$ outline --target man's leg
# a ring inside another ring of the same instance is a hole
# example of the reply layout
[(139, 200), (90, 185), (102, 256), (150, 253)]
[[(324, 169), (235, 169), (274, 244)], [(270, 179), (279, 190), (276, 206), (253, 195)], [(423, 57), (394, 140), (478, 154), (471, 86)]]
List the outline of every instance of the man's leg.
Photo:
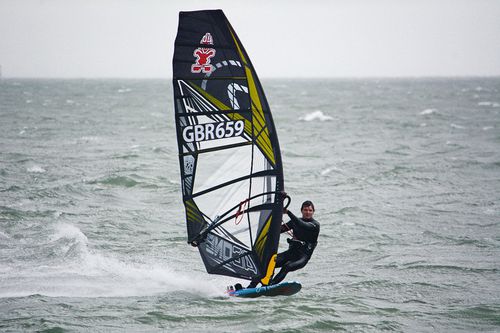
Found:
[(287, 250), (277, 255), (275, 267), (282, 267), (285, 263), (286, 261), (290, 260), (291, 256), (291, 254), (290, 250)]
[(286, 264), (285, 263), (277, 275), (272, 279), (271, 284), (272, 285), (280, 283), (285, 277), (289, 271)]
[(283, 280), (287, 273), (288, 273), (288, 269), (286, 267), (287, 262), (293, 257), (293, 252), (289, 249), (279, 254), (278, 254), (276, 259), (276, 263), (275, 267), (282, 267), (282, 268), (278, 274), (270, 281), (270, 285), (278, 283)]
[(272, 284), (276, 284), (281, 282), (286, 276), (289, 272), (297, 270), (304, 267), (307, 263), (310, 257), (305, 254), (303, 254), (295, 260), (293, 261), (288, 261), (284, 263), (280, 271), (273, 279), (271, 283)]

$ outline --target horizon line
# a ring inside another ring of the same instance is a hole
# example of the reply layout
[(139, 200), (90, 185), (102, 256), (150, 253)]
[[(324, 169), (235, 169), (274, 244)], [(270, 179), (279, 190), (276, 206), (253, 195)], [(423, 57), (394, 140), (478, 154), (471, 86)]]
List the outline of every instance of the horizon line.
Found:
[[(337, 79), (341, 80), (346, 79), (456, 79), (479, 78), (500, 78), (500, 74), (477, 75), (402, 75), (401, 76), (385, 75), (349, 76), (312, 76), (308, 77), (304, 76), (299, 77), (285, 76), (272, 76), (258, 77), (262, 80), (285, 80), (289, 79), (300, 80), (322, 80)], [(76, 76), (60, 77), (56, 76), (52, 77), (40, 76), (1, 76), (0, 80), (23, 79), (62, 80), (140, 80), (173, 80), (173, 77), (150, 77), (146, 76), (142, 77), (112, 76)]]

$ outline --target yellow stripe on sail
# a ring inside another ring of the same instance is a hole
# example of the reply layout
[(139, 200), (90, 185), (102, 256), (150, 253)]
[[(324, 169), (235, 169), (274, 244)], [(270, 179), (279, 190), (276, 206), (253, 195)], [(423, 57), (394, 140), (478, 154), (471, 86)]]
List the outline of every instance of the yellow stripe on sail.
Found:
[[(192, 87), (199, 93), (215, 106), (218, 110), (223, 111), (227, 111), (231, 110), (231, 108), (218, 99), (212, 95), (208, 93), (200, 87), (190, 82), (190, 86)], [(244, 131), (248, 136), (252, 137), (252, 126), (250, 122), (240, 114), (235, 112), (228, 112), (227, 115), (230, 119), (237, 121), (238, 120), (244, 120)]]
[[(189, 82), (191, 87), (195, 89), (196, 91), (202, 95), (214, 105), (218, 110), (225, 111), (230, 110), (230, 107), (226, 105), (221, 101), (207, 92), (197, 85), (192, 83), (193, 82)], [(236, 114), (242, 118), (243, 118), (240, 114)]]
[(240, 55), (240, 57), (245, 65), (247, 65), (247, 62), (245, 56), (244, 56), (242, 51), (235, 37), (235, 35), (232, 29), (228, 23), (228, 29), (230, 32), (237, 48)]
[(252, 109), (254, 131), (257, 133), (261, 133), (259, 137), (256, 141), (258, 146), (270, 162), (275, 166), (275, 158), (273, 149), (270, 140), (268, 128), (266, 127), (264, 114), (261, 103), (256, 84), (253, 77), (252, 72), (237, 40), (230, 26), (228, 27), (234, 41), (239, 54), (244, 64), (245, 71), (249, 87), (249, 92), (251, 100), (251, 111)]
[(260, 233), (256, 242), (255, 243), (255, 248), (256, 252), (261, 259), (263, 255), (264, 246), (266, 242), (267, 238), (272, 219), (272, 215), (270, 215), (269, 218), (264, 225)]
[(261, 102), (258, 94), (256, 85), (251, 71), (249, 67), (245, 65), (245, 69), (247, 77), (249, 88), (250, 97), (252, 102), (253, 125), (256, 132), (262, 132), (257, 140), (257, 144), (261, 149), (270, 162), (274, 165), (275, 163), (275, 158), (274, 154), (270, 140), (269, 133), (268, 129), (265, 123), (264, 112), (263, 113)]
[(185, 200), (186, 213), (187, 217), (190, 222), (203, 223), (204, 223), (204, 220), (195, 204), (192, 200), (187, 200), (186, 202)]
[[(215, 106), (218, 110), (223, 111), (227, 111), (231, 110), (231, 108), (215, 97), (207, 92), (197, 85), (190, 82), (190, 86), (192, 87), (199, 93)], [(233, 120), (244, 120), (245, 124), (244, 129), (245, 133), (251, 137), (252, 136), (251, 123), (241, 115), (235, 112), (232, 112), (227, 114), (228, 117)]]
[[(245, 133), (251, 137), (262, 131), (259, 135), (256, 140), (257, 145), (265, 152), (266, 156), (272, 156), (273, 158), (272, 160), (274, 164), (274, 154), (272, 152), (272, 148), (269, 139), (266, 140), (265, 138), (261, 136), (264, 133), (268, 133), (267, 128), (261, 129), (264, 127), (259, 124), (256, 127), (256, 120), (253, 121), (254, 125), (254, 133), (252, 133), (252, 126), (250, 122), (240, 114), (235, 112), (228, 112), (227, 115), (230, 119), (235, 120), (244, 120), (245, 124), (244, 129)], [(220, 111), (227, 111), (231, 110), (231, 108), (215, 97), (207, 92), (197, 85), (190, 82), (190, 86), (193, 88), (211, 103)], [(254, 107), (252, 107), (252, 112), (254, 112)], [(267, 138), (270, 136), (266, 134)]]

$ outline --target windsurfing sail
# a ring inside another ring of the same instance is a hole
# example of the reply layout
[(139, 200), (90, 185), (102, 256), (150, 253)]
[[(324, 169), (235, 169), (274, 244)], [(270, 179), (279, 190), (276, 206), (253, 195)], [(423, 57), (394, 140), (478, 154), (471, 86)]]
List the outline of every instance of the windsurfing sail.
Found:
[(253, 66), (243, 46), (222, 10), (180, 12), (173, 62), (173, 83), (176, 125), (181, 176), (182, 195), (185, 208), (188, 242), (198, 248), (208, 273), (217, 274), (248, 279), (259, 279), (266, 285), (273, 274), (282, 218), (284, 185), (282, 164), (278, 140), (267, 100)]

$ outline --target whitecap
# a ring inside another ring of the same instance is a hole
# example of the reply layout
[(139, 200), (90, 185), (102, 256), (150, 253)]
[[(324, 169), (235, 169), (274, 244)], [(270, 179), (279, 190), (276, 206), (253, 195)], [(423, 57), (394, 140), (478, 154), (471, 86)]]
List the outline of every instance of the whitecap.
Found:
[(465, 129), (465, 127), (463, 126), (452, 123), (452, 124), (449, 125), (453, 128), (460, 129)]
[(123, 93), (130, 92), (133, 90), (129, 88), (121, 88), (123, 89), (118, 89), (117, 92), (119, 93)]
[(28, 168), (27, 169), (28, 172), (33, 173), (45, 173), (46, 171), (45, 169), (40, 166), (36, 165), (35, 165), (33, 166), (32, 166)]
[(322, 111), (318, 110), (315, 111), (310, 113), (306, 115), (299, 118), (299, 120), (310, 121), (316, 120), (325, 121), (331, 120), (334, 119), (330, 116), (325, 115)]
[(477, 105), (480, 106), (492, 106), (493, 103), (488, 101), (481, 101), (483, 102), (478, 102)]
[(326, 175), (332, 171), (332, 168), (328, 168), (324, 170), (322, 170), (320, 174), (323, 176)]
[(491, 126), (486, 126), (482, 128), (483, 131), (487, 131), (492, 129), (495, 127)]
[(341, 172), (341, 170), (337, 168), (333, 167), (329, 167), (325, 169), (320, 172), (321, 175), (324, 176), (332, 172), (333, 171), (337, 172)]
[(420, 112), (420, 115), (429, 115), (437, 112), (437, 109), (436, 109), (430, 108), (432, 109), (426, 109)]
[(180, 181), (171, 179), (168, 179), (168, 183), (170, 184), (179, 185), (180, 183)]
[(82, 143), (97, 142), (101, 139), (100, 138), (96, 136), (83, 136), (77, 139), (77, 143)]
[(55, 226), (55, 232), (50, 239), (52, 241), (56, 241), (63, 238), (68, 239), (73, 239), (80, 243), (85, 245), (89, 242), (87, 238), (81, 230), (77, 227), (73, 225), (65, 223), (60, 223)]
[(500, 103), (496, 102), (486, 101), (481, 101), (483, 102), (478, 102), (477, 106), (492, 107), (496, 108), (500, 107)]
[(485, 210), (484, 208), (484, 213), (488, 215), (496, 215), (496, 210), (492, 208), (486, 208)]

